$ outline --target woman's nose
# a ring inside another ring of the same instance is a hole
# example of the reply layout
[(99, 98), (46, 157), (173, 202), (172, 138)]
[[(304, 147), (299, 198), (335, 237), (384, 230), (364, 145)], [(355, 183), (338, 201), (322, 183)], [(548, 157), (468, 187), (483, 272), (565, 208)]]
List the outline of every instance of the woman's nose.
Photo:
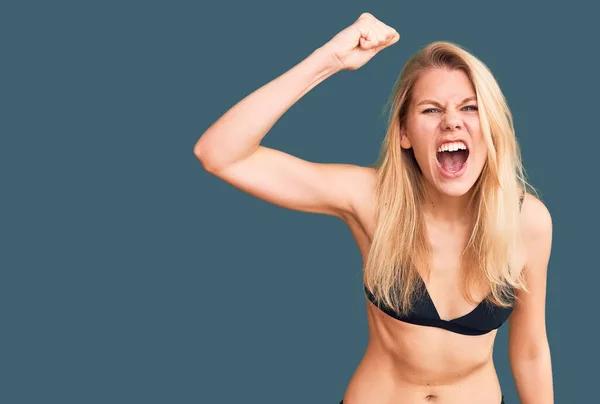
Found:
[(443, 127), (443, 129), (448, 130), (457, 130), (461, 129), (462, 125), (461, 121), (458, 116), (457, 114), (449, 113), (448, 113), (444, 115), (444, 119), (442, 123)]

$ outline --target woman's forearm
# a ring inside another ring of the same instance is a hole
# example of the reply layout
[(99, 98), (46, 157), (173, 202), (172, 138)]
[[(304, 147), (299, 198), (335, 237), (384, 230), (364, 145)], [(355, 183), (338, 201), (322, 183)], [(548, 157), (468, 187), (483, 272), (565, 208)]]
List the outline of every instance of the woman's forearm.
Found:
[(339, 65), (328, 51), (322, 48), (318, 48), (305, 59), (283, 74), (248, 95), (231, 108), (205, 131), (196, 144), (194, 150), (195, 154), (206, 168), (219, 169), (249, 156), (256, 150), (263, 138), (284, 113), (309, 91), (323, 81), (340, 70)]
[(516, 388), (521, 404), (554, 404), (553, 380), (552, 375), (551, 357), (549, 351), (534, 357), (518, 359), (511, 361), (511, 366)]

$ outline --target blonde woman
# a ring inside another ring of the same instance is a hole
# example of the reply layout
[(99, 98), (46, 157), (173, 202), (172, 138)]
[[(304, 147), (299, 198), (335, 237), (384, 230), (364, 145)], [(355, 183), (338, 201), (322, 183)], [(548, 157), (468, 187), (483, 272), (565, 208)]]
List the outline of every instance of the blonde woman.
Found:
[(403, 69), (391, 95), (389, 124), (376, 167), (309, 162), (259, 144), (271, 127), (301, 97), (325, 79), (342, 70), (357, 70), (376, 54), (399, 40), (399, 33), (366, 12), (352, 24), (289, 71), (250, 94), (224, 114), (201, 137), (193, 150), (206, 170), (234, 186), (258, 198), (288, 209), (336, 216), (346, 222), (362, 254), (369, 334), (369, 345), (343, 396), (343, 404), (407, 404), (433, 402), (448, 404), (494, 404), (505, 402), (493, 362), (493, 344), (499, 326), (509, 322), (509, 359), (520, 401), (524, 404), (549, 404), (553, 402), (551, 360), (545, 325), (545, 302), (547, 270), (551, 246), (551, 218), (548, 211), (525, 181), (511, 115), (498, 84), (484, 64), (461, 47), (447, 42), (434, 42), (410, 58)]

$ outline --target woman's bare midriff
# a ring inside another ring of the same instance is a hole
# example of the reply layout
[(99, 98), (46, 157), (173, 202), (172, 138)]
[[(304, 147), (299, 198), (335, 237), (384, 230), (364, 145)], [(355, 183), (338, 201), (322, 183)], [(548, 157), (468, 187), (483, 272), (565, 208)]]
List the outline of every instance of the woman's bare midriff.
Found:
[(365, 354), (348, 384), (344, 397), (344, 404), (405, 404), (424, 403), (463, 404), (500, 404), (502, 393), (493, 362), (493, 343), (497, 330), (477, 337), (458, 334), (442, 329), (404, 323), (388, 316), (367, 300), (367, 314), (369, 325), (369, 341)]

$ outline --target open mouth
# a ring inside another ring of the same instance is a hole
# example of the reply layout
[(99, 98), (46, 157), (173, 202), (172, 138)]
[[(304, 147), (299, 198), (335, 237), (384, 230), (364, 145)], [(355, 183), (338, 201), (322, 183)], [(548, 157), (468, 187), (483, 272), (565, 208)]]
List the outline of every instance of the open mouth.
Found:
[(469, 151), (464, 142), (460, 141), (455, 142), (443, 143), (436, 152), (436, 157), (443, 174), (449, 177), (455, 177), (462, 174), (467, 165), (466, 163), (469, 155)]

